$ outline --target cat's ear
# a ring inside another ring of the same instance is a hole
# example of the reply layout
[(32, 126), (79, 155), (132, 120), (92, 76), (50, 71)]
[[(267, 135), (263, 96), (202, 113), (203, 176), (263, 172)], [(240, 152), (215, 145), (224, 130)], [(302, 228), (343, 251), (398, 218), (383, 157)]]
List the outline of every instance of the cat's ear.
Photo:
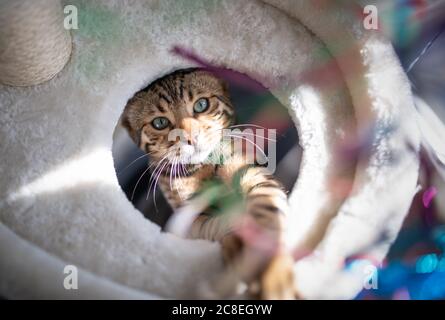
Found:
[(137, 130), (134, 125), (132, 119), (132, 106), (131, 99), (127, 104), (120, 118), (120, 122), (121, 126), (125, 128), (131, 138), (139, 148), (140, 145), (140, 130)]

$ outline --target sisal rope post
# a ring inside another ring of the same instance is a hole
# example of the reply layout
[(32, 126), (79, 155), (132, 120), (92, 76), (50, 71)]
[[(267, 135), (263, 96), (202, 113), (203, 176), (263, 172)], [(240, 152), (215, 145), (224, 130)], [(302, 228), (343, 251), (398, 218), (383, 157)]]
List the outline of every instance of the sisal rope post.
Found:
[(0, 83), (15, 86), (30, 86), (39, 84), (51, 79), (63, 68), (69, 59), (72, 48), (70, 33), (63, 26), (63, 9), (59, 0), (1, 0), (0, 5)]

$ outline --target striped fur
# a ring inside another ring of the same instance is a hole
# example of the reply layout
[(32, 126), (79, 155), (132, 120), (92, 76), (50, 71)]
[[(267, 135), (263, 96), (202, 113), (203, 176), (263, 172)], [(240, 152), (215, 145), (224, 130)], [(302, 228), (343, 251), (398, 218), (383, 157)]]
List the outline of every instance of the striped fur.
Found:
[[(187, 148), (176, 141), (169, 141), (168, 136), (172, 129), (184, 130), (188, 145), (193, 147), (194, 157), (205, 159), (220, 143), (222, 129), (227, 128), (234, 123), (234, 112), (226, 84), (208, 72), (200, 69), (188, 69), (174, 72), (155, 81), (146, 88), (138, 92), (128, 101), (121, 122), (137, 145), (150, 156), (150, 164), (155, 169), (154, 174), (159, 176), (159, 185), (171, 206), (176, 209), (181, 206), (202, 188), (203, 184), (210, 179), (217, 177), (228, 186), (232, 186), (235, 175), (239, 176), (239, 190), (246, 201), (237, 217), (248, 217), (261, 232), (267, 235), (273, 249), (272, 253), (264, 253), (237, 232), (239, 219), (234, 219), (232, 223), (227, 223), (227, 219), (204, 212), (196, 219), (190, 231), (190, 237), (218, 241), (222, 244), (223, 255), (228, 267), (228, 273), (237, 274), (239, 279), (259, 288), (255, 295), (261, 298), (289, 298), (294, 296), (291, 278), (292, 259), (280, 249), (284, 231), (285, 217), (288, 211), (286, 195), (278, 182), (262, 167), (246, 165), (243, 156), (224, 153), (224, 164), (219, 165), (202, 161), (195, 164), (182, 163), (180, 170), (171, 161), (183, 162), (183, 157), (171, 158), (177, 156), (177, 148)], [(202, 97), (208, 100), (208, 109), (201, 113), (194, 112), (193, 105)], [(154, 128), (153, 119), (161, 116), (168, 119), (168, 126), (161, 130)], [(164, 158), (167, 154), (174, 154), (167, 162)], [(195, 137), (191, 128), (198, 129)], [(252, 268), (252, 256), (256, 262)]]

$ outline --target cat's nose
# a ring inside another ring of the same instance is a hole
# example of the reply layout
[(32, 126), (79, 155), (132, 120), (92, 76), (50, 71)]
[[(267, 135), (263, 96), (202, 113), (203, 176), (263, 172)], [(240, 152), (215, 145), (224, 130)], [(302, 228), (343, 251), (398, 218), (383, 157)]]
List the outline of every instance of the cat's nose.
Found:
[(190, 145), (195, 145), (197, 143), (198, 137), (198, 133), (196, 133), (192, 131), (192, 132), (187, 133), (187, 144)]
[(183, 131), (184, 129), (184, 135), (186, 139), (188, 145), (192, 145), (196, 143), (199, 135), (199, 123), (196, 119), (192, 118), (186, 118), (181, 121), (180, 126)]

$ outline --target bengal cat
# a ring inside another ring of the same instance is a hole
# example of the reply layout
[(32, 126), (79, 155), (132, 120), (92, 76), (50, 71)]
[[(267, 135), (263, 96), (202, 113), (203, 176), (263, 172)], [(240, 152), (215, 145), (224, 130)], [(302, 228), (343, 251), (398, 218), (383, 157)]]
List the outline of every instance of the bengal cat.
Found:
[[(235, 115), (226, 83), (206, 70), (194, 68), (176, 71), (157, 80), (144, 89), (136, 93), (127, 103), (121, 121), (133, 140), (149, 157), (152, 180), (150, 188), (155, 188), (158, 182), (165, 197), (174, 210), (184, 205), (205, 186), (206, 182), (216, 178), (243, 199), (242, 204), (230, 218), (220, 215), (214, 215), (210, 204), (194, 221), (189, 231), (189, 237), (219, 241), (226, 266), (225, 274), (215, 286), (221, 297), (232, 295), (229, 279), (235, 278), (246, 284), (251, 297), (266, 299), (288, 299), (296, 297), (293, 287), (292, 258), (283, 245), (286, 216), (288, 212), (287, 196), (280, 184), (264, 167), (247, 163), (245, 156), (236, 153), (222, 141), (221, 134), (222, 130), (231, 128), (235, 123)], [(250, 226), (250, 234), (256, 230), (262, 237), (258, 241), (244, 235), (239, 230)], [(207, 160), (216, 154), (216, 148), (219, 153), (217, 158), (222, 161), (216, 163)]]

